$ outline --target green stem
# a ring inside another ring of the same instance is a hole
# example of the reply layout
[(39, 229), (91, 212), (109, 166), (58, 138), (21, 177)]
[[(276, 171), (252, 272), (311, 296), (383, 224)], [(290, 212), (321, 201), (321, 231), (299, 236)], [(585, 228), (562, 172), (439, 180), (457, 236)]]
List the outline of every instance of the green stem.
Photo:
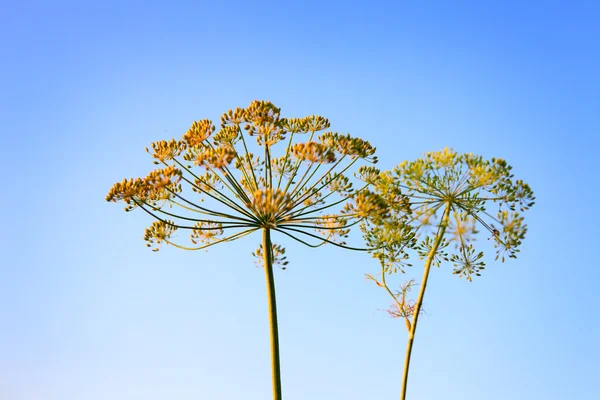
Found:
[[(295, 170), (291, 173), (284, 190), (283, 191), (284, 193), (288, 193), (288, 189), (296, 175), (301, 164), (301, 160), (297, 160), (296, 163), (297, 164), (293, 167), (294, 169)], [(314, 134), (314, 130), (310, 136), (308, 140), (309, 143), (312, 139)]]
[(419, 316), (426, 288), (431, 265), (435, 257), (437, 251), (442, 241), (448, 223), (451, 206), (450, 203), (446, 203), (446, 207), (437, 233), (434, 240), (434, 243), (428, 255), (425, 265), (425, 269), (418, 298), (415, 304), (412, 326), (409, 333), (404, 368), (401, 396), (400, 399), (405, 400), (406, 398), (407, 383), (411, 354)]
[(282, 396), (280, 368), (279, 345), (275, 290), (273, 270), (272, 247), (269, 228), (263, 228), (263, 253), (266, 282), (269, 309), (270, 331), (271, 360), (272, 370), (272, 382), (273, 400), (281, 400)]
[[(316, 193), (319, 192), (331, 182), (341, 175), (355, 163), (358, 159), (357, 157), (340, 172), (336, 173), (334, 177), (330, 179), (324, 184), (319, 187), (316, 191), (312, 192), (313, 189), (325, 178), (327, 178), (328, 174), (336, 168), (342, 161), (346, 156), (344, 155), (323, 175), (302, 195), (298, 198), (294, 200), (294, 204), (292, 207), (292, 209), (303, 202), (311, 197)], [(306, 197), (307, 193), (309, 195)]]
[(278, 182), (277, 189), (279, 189), (281, 184), (284, 173), (289, 160), (289, 155), (293, 137), (294, 133), (292, 132), (289, 139), (285, 155), (285, 158), (283, 163), (282, 172), (279, 177)]
[[(272, 188), (272, 173), (271, 164), (270, 149), (269, 145), (265, 143), (265, 184), (268, 188)], [(266, 141), (266, 136), (265, 139)]]
[[(399, 302), (397, 298), (390, 289), (387, 284), (386, 279), (386, 274), (385, 267), (382, 263), (382, 269), (381, 267), (382, 273), (382, 281), (381, 283), (398, 307), (399, 310), (402, 310), (403, 304)], [(410, 331), (410, 329), (407, 324), (407, 326), (409, 331)]]
[(249, 168), (251, 172), (255, 186), (255, 189), (258, 190), (258, 184), (252, 163), (252, 161), (249, 157), (250, 153), (249, 154), (248, 150), (244, 136), (244, 133), (238, 124), (238, 129), (241, 137), (245, 152), (245, 157), (248, 157), (247, 160), (249, 164)]
[[(313, 160), (308, 166), (300, 180), (299, 180), (294, 188), (290, 192), (290, 198), (292, 198), (296, 195), (297, 191), (299, 193), (300, 189), (305, 186), (308, 181), (303, 183), (304, 180), (312, 168), (314, 164)], [(316, 172), (317, 168), (313, 173)], [(303, 185), (300, 187), (301, 183)]]

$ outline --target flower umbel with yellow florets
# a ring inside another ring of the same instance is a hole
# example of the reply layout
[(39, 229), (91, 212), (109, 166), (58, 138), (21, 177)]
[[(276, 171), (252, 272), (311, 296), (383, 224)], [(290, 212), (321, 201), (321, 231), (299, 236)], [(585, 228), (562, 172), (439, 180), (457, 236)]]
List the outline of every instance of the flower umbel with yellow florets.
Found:
[[(247, 107), (228, 111), (221, 116), (219, 129), (208, 119), (196, 121), (180, 140), (154, 142), (148, 151), (160, 168), (150, 173), (147, 177), (125, 180), (114, 185), (107, 196), (107, 201), (125, 201), (127, 211), (140, 208), (157, 220), (146, 230), (144, 238), (156, 251), (162, 243), (187, 250), (201, 250), (220, 243), (229, 242), (257, 231), (262, 231), (262, 243), (254, 253), (265, 269), (270, 306), (274, 399), (281, 399), (275, 297), (272, 268), (274, 264), (286, 265), (285, 248), (271, 242), (272, 233), (277, 233), (312, 247), (330, 244), (346, 249), (365, 250), (347, 246), (345, 240), (353, 226), (368, 218), (380, 219), (390, 213), (385, 202), (378, 193), (369, 190), (371, 183), (363, 179), (355, 189), (355, 180), (347, 172), (365, 163), (376, 163), (375, 149), (365, 140), (333, 132), (323, 132), (330, 127), (328, 119), (318, 116), (299, 118), (282, 118), (279, 109), (267, 101), (254, 101)], [(189, 231), (191, 244), (176, 241), (176, 231)]]
[[(412, 162), (404, 162), (395, 168), (389, 177), (410, 201), (410, 214), (400, 216), (401, 220), (398, 225), (404, 225), (406, 230), (396, 229), (392, 235), (386, 231), (386, 224), (393, 223), (389, 221), (365, 230), (369, 246), (379, 249), (372, 253), (382, 264), (380, 279), (368, 274), (368, 277), (384, 288), (393, 299), (394, 309), (401, 310), (391, 315), (405, 320), (409, 336), (403, 379), (401, 399), (405, 399), (410, 356), (431, 265), (439, 266), (445, 261), (454, 265), (454, 274), (471, 281), (474, 276), (479, 276), (485, 265), (483, 251), (476, 249), (473, 242), (477, 234), (485, 232), (496, 248), (496, 259), (515, 258), (527, 231), (522, 214), (534, 204), (533, 191), (523, 181), (514, 179), (512, 168), (504, 160), (493, 158), (489, 161), (472, 154), (459, 154), (447, 148), (439, 152), (429, 152), (422, 158)], [(386, 277), (407, 265), (410, 250), (415, 250), (420, 258), (425, 260), (425, 269), (418, 296), (412, 307), (407, 307), (406, 290), (401, 290), (401, 296), (391, 291), (386, 282)]]

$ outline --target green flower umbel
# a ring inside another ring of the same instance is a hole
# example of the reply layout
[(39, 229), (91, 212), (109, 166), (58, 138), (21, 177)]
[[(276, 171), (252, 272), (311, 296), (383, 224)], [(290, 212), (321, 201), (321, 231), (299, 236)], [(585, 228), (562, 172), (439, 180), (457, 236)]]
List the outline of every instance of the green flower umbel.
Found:
[[(475, 246), (474, 239), (479, 233), (493, 241), (496, 251), (496, 259), (516, 258), (527, 230), (522, 213), (533, 205), (535, 199), (529, 186), (522, 181), (514, 179), (511, 167), (502, 159), (485, 160), (481, 157), (470, 154), (459, 154), (447, 148), (439, 152), (426, 153), (424, 157), (415, 161), (402, 163), (387, 175), (410, 202), (410, 212), (396, 215), (378, 224), (366, 225), (364, 231), (368, 244), (376, 250), (372, 253), (382, 264), (380, 278), (368, 275), (379, 286), (384, 288), (393, 299), (392, 316), (404, 319), (409, 333), (402, 388), (402, 400), (406, 395), (406, 386), (413, 342), (431, 265), (439, 266), (444, 262), (450, 262), (454, 268), (454, 273), (471, 281), (474, 276), (480, 276), (485, 267), (484, 252)], [(399, 292), (392, 292), (385, 278), (408, 265), (410, 250), (415, 250), (421, 259), (425, 259), (425, 270), (416, 302), (407, 301), (406, 296), (415, 281), (404, 284)]]

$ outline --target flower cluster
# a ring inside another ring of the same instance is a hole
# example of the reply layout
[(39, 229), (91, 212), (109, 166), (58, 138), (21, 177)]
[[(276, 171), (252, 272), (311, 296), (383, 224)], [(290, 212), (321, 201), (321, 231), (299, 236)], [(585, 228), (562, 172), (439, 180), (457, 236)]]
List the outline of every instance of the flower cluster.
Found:
[[(423, 219), (412, 221), (416, 230), (426, 225), (436, 227), (440, 225), (439, 213), (445, 208), (449, 208), (449, 219), (445, 228), (448, 244), (454, 243), (454, 253), (449, 256), (455, 267), (455, 273), (470, 280), (473, 275), (478, 275), (483, 266), (482, 253), (474, 251), (471, 243), (474, 236), (482, 229), (488, 232), (497, 249), (496, 259), (515, 258), (527, 230), (522, 213), (530, 208), (534, 203), (535, 198), (530, 187), (521, 180), (513, 180), (512, 168), (504, 160), (494, 158), (488, 161), (472, 154), (459, 154), (447, 148), (439, 152), (426, 153), (424, 158), (415, 161), (402, 163), (394, 170), (399, 185), (409, 192), (413, 202), (413, 211)], [(427, 255), (427, 246), (422, 244), (421, 248), (423, 257)], [(492, 205), (497, 209), (496, 213), (489, 212)]]
[[(510, 166), (502, 159), (485, 160), (472, 154), (459, 154), (447, 148), (441, 151), (426, 153), (423, 158), (410, 162), (403, 162), (392, 171), (378, 174), (374, 167), (366, 167), (359, 171), (361, 178), (373, 183), (372, 190), (378, 193), (383, 201), (396, 206), (394, 214), (373, 224), (366, 218), (361, 227), (367, 244), (372, 254), (381, 264), (381, 280), (378, 285), (386, 288), (398, 308), (397, 296), (393, 295), (385, 280), (385, 276), (402, 270), (411, 265), (408, 261), (411, 249), (417, 252), (420, 258), (426, 260), (426, 280), (430, 265), (440, 266), (443, 262), (451, 262), (454, 267), (453, 273), (470, 281), (485, 269), (484, 252), (475, 248), (474, 239), (482, 231), (487, 232), (496, 247), (496, 259), (515, 258), (527, 231), (522, 214), (533, 205), (535, 199), (529, 186), (520, 180), (515, 180)], [(492, 206), (498, 210), (494, 213), (490, 212)]]
[[(229, 110), (220, 117), (220, 129), (209, 119), (195, 121), (181, 139), (155, 142), (146, 150), (162, 168), (154, 171), (144, 178), (127, 179), (114, 185), (107, 196), (107, 201), (124, 201), (130, 210), (140, 208), (158, 220), (147, 230), (145, 238), (152, 247), (165, 243), (189, 250), (203, 249), (215, 244), (236, 239), (258, 230), (268, 229), (312, 247), (328, 243), (343, 247), (352, 226), (368, 219), (372, 221), (385, 219), (392, 212), (386, 194), (371, 190), (372, 180), (362, 178), (380, 172), (358, 162), (372, 164), (376, 162), (375, 149), (365, 140), (325, 130), (331, 126), (326, 118), (313, 115), (302, 118), (283, 118), (279, 108), (266, 101), (254, 101), (248, 107)], [(186, 229), (190, 234), (191, 245), (176, 243), (170, 235), (177, 229)], [(355, 166), (359, 167), (355, 180), (345, 173)], [(273, 247), (272, 252), (283, 254), (283, 248)], [(282, 150), (275, 154), (279, 144)]]

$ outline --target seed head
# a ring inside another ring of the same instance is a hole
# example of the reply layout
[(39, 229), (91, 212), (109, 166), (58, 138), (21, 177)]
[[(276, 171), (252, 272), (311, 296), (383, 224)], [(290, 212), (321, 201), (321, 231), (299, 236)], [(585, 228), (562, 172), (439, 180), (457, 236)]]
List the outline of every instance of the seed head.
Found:
[(203, 144), (203, 142), (209, 138), (216, 129), (211, 120), (206, 119), (199, 121), (195, 121), (187, 132), (183, 136), (183, 141), (190, 147), (199, 146)]

